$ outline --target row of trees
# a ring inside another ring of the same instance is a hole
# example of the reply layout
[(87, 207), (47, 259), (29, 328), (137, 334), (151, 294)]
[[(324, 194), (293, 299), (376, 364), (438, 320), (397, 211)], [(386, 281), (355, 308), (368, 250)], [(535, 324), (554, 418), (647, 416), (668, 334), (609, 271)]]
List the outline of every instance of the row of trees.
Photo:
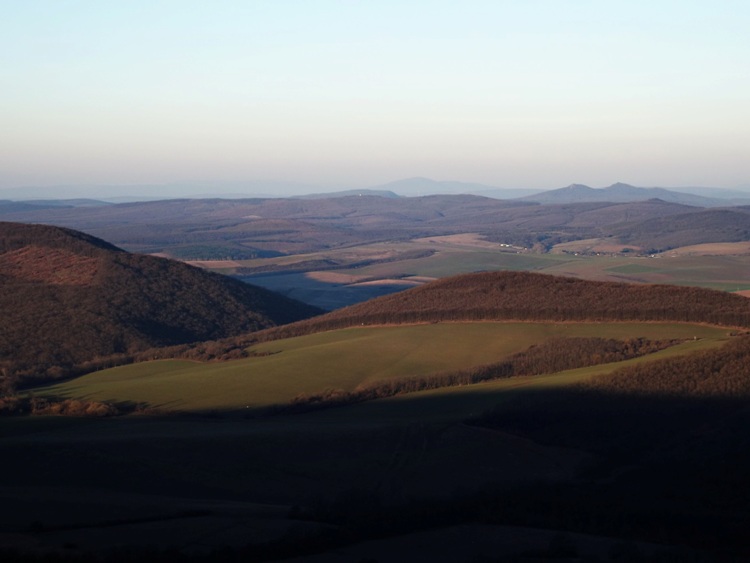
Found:
[(750, 336), (743, 336), (732, 340), (720, 349), (698, 352), (676, 358), (655, 361), (621, 368), (609, 375), (593, 379), (585, 384), (585, 389), (604, 393), (647, 396), (652, 395), (671, 397), (713, 397), (746, 399), (750, 398)]
[(351, 391), (328, 389), (320, 392), (295, 396), (290, 405), (279, 407), (281, 412), (293, 412), (338, 406), (438, 388), (473, 384), (495, 379), (546, 374), (606, 363), (617, 362), (649, 354), (672, 345), (677, 341), (653, 341), (642, 338), (623, 340), (592, 338), (560, 338), (552, 339), (511, 356), (504, 361), (455, 371), (419, 376), (395, 378), (364, 384)]
[(31, 396), (6, 395), (0, 397), (0, 416), (17, 415), (53, 415), (99, 417), (115, 416), (136, 410), (134, 406), (127, 408), (110, 403), (73, 399), (50, 399)]

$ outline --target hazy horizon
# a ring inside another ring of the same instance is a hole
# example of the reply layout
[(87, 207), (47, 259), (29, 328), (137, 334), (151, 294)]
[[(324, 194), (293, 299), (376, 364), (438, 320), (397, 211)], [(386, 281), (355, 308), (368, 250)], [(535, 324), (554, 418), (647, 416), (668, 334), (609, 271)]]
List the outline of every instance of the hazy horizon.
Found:
[(371, 187), (416, 176), (510, 188), (553, 189), (576, 183), (602, 188), (618, 181), (642, 187), (702, 186), (740, 190), (750, 185), (750, 105), (750, 35), (750, 5), (743, 2), (634, 1), (630, 2), (474, 1), (458, 4), (441, 1), (354, 3), (333, 0), (268, 2), (64, 2), (43, 0), (4, 4), (1, 32), (0, 190), (30, 186), (182, 186), (267, 185), (286, 196), (283, 186), (301, 185), (324, 191)]
[[(115, 202), (145, 201), (151, 199), (189, 198), (290, 197), (361, 190), (387, 190), (406, 197), (445, 194), (470, 194), (511, 199), (549, 190), (555, 190), (568, 186), (559, 186), (547, 188), (502, 187), (459, 181), (443, 181), (420, 177), (414, 177), (372, 186), (350, 186), (312, 185), (277, 182), (247, 182), (201, 184), (179, 183), (131, 185), (80, 185), (30, 186), (10, 188), (0, 188), (0, 200), (6, 199), (14, 201), (56, 199), (91, 199)], [(633, 186), (637, 188), (660, 188), (678, 192), (720, 198), (750, 198), (750, 186), (740, 186), (733, 188), (722, 188), (707, 186)], [(622, 182), (614, 182), (605, 186), (585, 186), (594, 189), (603, 189)]]

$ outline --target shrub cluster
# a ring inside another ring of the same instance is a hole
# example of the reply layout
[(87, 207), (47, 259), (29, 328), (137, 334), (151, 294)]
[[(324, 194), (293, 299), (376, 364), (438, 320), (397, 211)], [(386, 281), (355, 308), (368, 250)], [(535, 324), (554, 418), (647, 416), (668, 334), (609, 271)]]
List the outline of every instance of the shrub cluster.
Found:
[(52, 415), (98, 417), (116, 416), (125, 413), (122, 409), (110, 403), (72, 399), (59, 400), (34, 397), (24, 397), (17, 395), (11, 395), (0, 398), (0, 415)]

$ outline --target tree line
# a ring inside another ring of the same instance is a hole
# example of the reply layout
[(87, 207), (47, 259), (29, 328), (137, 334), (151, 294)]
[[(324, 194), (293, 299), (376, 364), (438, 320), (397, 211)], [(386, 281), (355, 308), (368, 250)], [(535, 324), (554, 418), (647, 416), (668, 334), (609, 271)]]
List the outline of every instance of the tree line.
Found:
[(511, 356), (503, 361), (454, 371), (426, 375), (394, 378), (363, 384), (351, 391), (339, 389), (328, 389), (320, 392), (299, 394), (287, 405), (276, 407), (274, 413), (300, 412), (314, 409), (340, 406), (409, 393), (454, 386), (469, 385), (491, 380), (521, 376), (530, 376), (555, 373), (562, 371), (607, 363), (618, 362), (650, 354), (676, 344), (675, 340), (654, 341), (643, 338), (621, 340), (590, 337), (574, 337), (570, 338), (554, 338)]
[(612, 373), (581, 384), (584, 389), (601, 393), (648, 396), (724, 398), (750, 399), (750, 336), (740, 336), (730, 341), (719, 349), (696, 352), (679, 357), (654, 361), (620, 368)]

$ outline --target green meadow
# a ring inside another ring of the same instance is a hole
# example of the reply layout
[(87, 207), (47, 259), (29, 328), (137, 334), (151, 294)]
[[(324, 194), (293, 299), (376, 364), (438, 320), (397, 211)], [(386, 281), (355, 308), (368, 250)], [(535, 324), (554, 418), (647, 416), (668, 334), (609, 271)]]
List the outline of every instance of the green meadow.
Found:
[[(96, 372), (58, 384), (35, 389), (37, 395), (102, 401), (133, 402), (164, 410), (197, 411), (254, 409), (287, 403), (299, 394), (334, 389), (352, 390), (361, 384), (398, 377), (417, 376), (462, 369), (495, 362), (551, 338), (564, 337), (600, 337), (622, 339), (641, 337), (652, 339), (687, 339), (684, 344), (664, 351), (659, 354), (683, 352), (719, 344), (726, 339), (727, 329), (705, 326), (671, 323), (488, 323), (448, 323), (382, 327), (359, 327), (264, 343), (251, 348), (252, 357), (234, 361), (202, 363), (180, 360), (169, 360), (140, 363)], [(497, 382), (499, 390), (509, 383)]]

